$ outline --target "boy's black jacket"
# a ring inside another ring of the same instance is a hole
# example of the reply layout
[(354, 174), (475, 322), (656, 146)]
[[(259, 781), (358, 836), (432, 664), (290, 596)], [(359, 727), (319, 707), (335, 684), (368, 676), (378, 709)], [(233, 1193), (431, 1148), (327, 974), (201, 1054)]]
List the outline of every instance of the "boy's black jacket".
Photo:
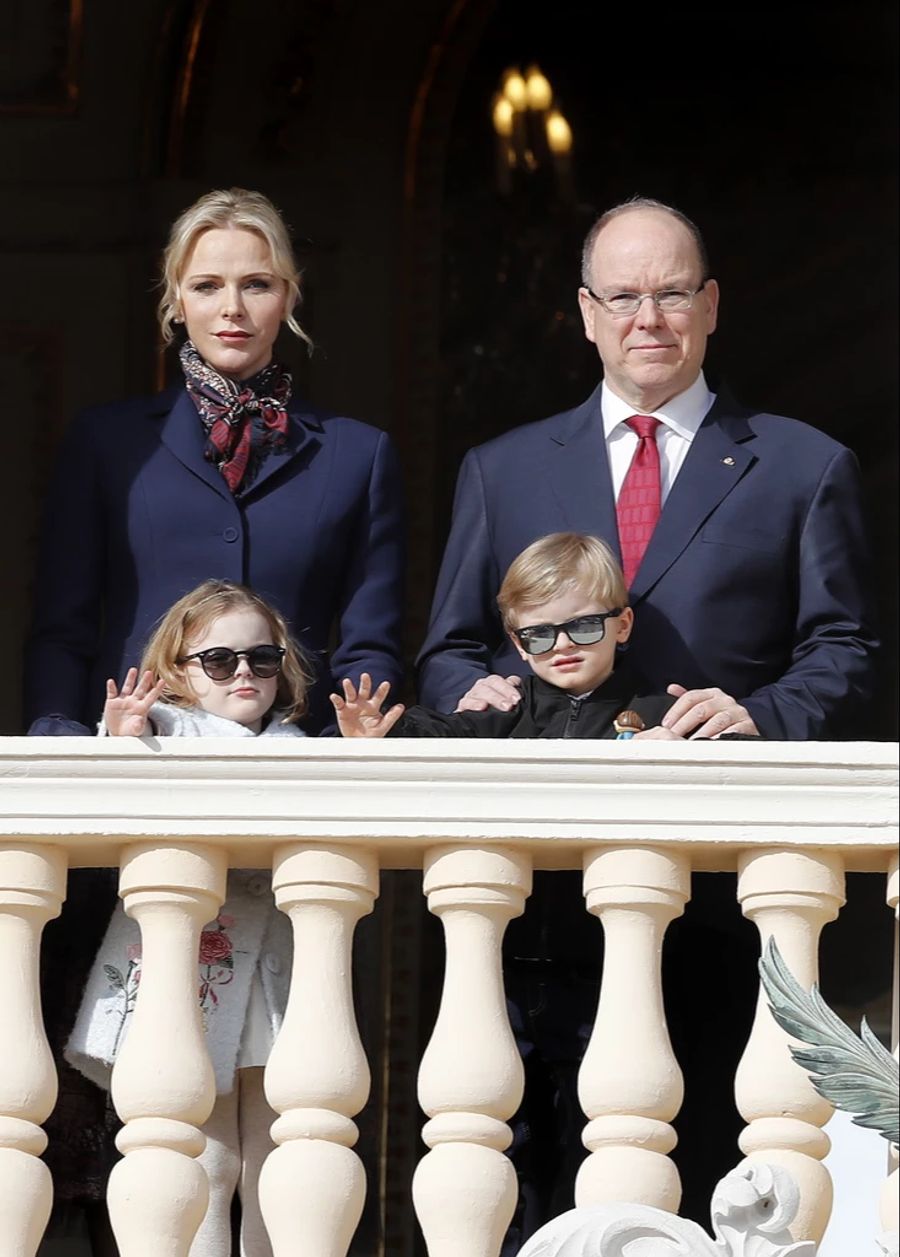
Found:
[(617, 737), (612, 723), (622, 711), (632, 710), (642, 717), (646, 729), (656, 726), (676, 699), (667, 695), (637, 695), (634, 678), (626, 667), (620, 666), (606, 681), (584, 699), (572, 698), (567, 692), (533, 675), (522, 679), (522, 701), (510, 713), (492, 709), (481, 712), (464, 712), (445, 714), (419, 706), (409, 707), (388, 736), (403, 737), (528, 738), (578, 738), (611, 739)]

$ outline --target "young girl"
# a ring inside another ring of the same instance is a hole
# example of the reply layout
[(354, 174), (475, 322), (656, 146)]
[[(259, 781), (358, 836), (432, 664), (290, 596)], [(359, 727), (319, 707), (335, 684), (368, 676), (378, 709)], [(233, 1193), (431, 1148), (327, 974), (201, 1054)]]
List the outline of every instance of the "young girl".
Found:
[[(226, 902), (217, 918), (202, 932), (199, 956), (199, 999), (217, 1086), (217, 1102), (204, 1130), (208, 1142), (200, 1159), (210, 1179), (210, 1201), (206, 1217), (191, 1247), (191, 1257), (229, 1257), (231, 1250), (230, 1206), (238, 1184), (243, 1204), (241, 1255), (268, 1257), (271, 1251), (258, 1206), (256, 1183), (261, 1165), (272, 1146), (268, 1131), (274, 1117), (264, 1099), (262, 1072), (283, 1017), (290, 979), (292, 942), (289, 919), (274, 907), (269, 873), (236, 870), (229, 873)], [(304, 714), (310, 673), (280, 614), (247, 588), (222, 580), (209, 580), (175, 603), (150, 639), (139, 670), (131, 668), (120, 691), (110, 679), (99, 734), (112, 736), (305, 737), (295, 720)], [(135, 1003), (141, 971), (140, 933), (119, 903), (96, 958), (65, 1055), (84, 1075), (106, 1088)]]

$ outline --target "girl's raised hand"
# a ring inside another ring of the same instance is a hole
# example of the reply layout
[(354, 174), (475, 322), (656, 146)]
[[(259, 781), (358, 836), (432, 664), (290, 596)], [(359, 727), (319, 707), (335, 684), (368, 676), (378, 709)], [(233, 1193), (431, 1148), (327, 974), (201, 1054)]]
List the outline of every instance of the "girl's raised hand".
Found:
[(153, 673), (147, 669), (138, 680), (138, 669), (131, 667), (119, 692), (113, 679), (107, 680), (107, 696), (102, 716), (109, 736), (141, 736), (147, 730), (149, 709), (160, 698), (165, 685), (161, 680), (154, 684)]
[(390, 693), (390, 682), (384, 681), (373, 692), (371, 678), (368, 673), (361, 673), (358, 692), (350, 679), (346, 678), (342, 681), (343, 697), (333, 693), (330, 698), (336, 712), (340, 732), (343, 737), (384, 737), (397, 722), (405, 709), (402, 704), (396, 704), (383, 714), (381, 708)]

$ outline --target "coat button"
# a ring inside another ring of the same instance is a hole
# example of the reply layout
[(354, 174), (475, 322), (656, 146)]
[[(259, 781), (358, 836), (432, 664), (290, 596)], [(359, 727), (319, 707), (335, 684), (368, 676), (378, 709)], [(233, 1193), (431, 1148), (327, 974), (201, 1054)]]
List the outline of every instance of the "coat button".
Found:
[(251, 895), (258, 896), (265, 894), (270, 890), (270, 883), (267, 877), (258, 875), (254, 875), (248, 879), (246, 886), (247, 890)]
[(225, 541), (230, 543), (236, 541), (239, 535), (238, 529), (232, 526), (228, 526), (224, 530), (222, 535)]
[(276, 953), (266, 953), (263, 958), (265, 966), (271, 973), (276, 975), (280, 973), (281, 969), (281, 959)]

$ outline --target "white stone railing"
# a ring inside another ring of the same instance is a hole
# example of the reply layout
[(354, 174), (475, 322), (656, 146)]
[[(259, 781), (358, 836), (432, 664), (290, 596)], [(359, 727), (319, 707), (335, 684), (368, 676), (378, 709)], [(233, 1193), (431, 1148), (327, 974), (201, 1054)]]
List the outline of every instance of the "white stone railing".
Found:
[[(683, 1083), (669, 1043), (660, 991), (660, 951), (664, 930), (690, 897), (690, 871), (738, 871), (740, 904), (804, 984), (815, 979), (818, 932), (841, 909), (844, 870), (884, 872), (889, 902), (897, 908), (897, 746), (884, 744), (489, 742), (257, 742), (168, 740), (4, 739), (0, 752), (0, 1254), (33, 1255), (50, 1211), (52, 1184), (41, 1158), (56, 1078), (43, 1032), (37, 991), (40, 930), (61, 909), (68, 867), (121, 864), (120, 894), (143, 931), (143, 972), (133, 1026), (114, 1071), (112, 1097), (124, 1125), (108, 1196), (122, 1257), (185, 1257), (205, 1207), (206, 1177), (196, 1161), (214, 1092), (195, 999), (198, 934), (222, 902), (227, 866), (273, 867), (276, 901), (294, 922), (295, 956), (288, 1015), (265, 1074), (276, 1148), (264, 1167), (259, 1196), (276, 1257), (345, 1257), (366, 1193), (354, 1119), (368, 1098), (369, 1074), (354, 1022), (349, 960), (355, 923), (374, 906), (380, 869), (424, 868), (424, 891), (443, 924), (447, 953), (443, 1001), (418, 1079), (428, 1151), (414, 1176), (413, 1199), (431, 1257), (495, 1257), (514, 1205), (515, 1179), (505, 1151), (522, 1089), (522, 1071), (506, 1017), (499, 949), (506, 922), (523, 909), (534, 869), (583, 868), (587, 908), (601, 919), (607, 937), (598, 1021), (579, 1078), (589, 1151), (576, 1190), (580, 1206), (625, 1201), (675, 1211), (681, 1187), (670, 1157)], [(801, 1191), (793, 1238), (820, 1240), (831, 1208), (831, 1185), (823, 1166), (829, 1110), (787, 1054), (784, 1035), (761, 1007), (738, 1074), (736, 1099), (747, 1124), (740, 1146), (751, 1160), (787, 1167)], [(886, 1192), (885, 1229), (897, 1226)]]

